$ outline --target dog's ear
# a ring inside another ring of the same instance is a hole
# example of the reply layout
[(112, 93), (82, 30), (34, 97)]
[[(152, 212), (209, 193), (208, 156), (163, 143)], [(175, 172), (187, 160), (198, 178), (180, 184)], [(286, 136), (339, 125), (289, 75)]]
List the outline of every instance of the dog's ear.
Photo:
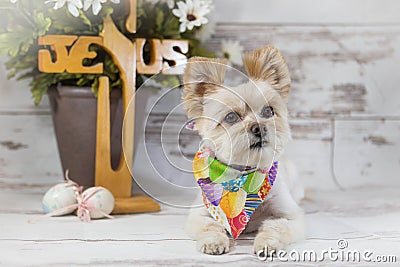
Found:
[(258, 81), (262, 81), (267, 82), (271, 85), (273, 89), (277, 90), (285, 102), (287, 101), (287, 97), (290, 91), (290, 77), (287, 65), (285, 59), (278, 49), (270, 45), (263, 48), (245, 53), (243, 57), (244, 65), (249, 76), (251, 80)]
[(188, 118), (194, 118), (202, 115), (203, 107), (203, 97), (210, 93), (215, 92), (222, 83), (223, 85), (226, 69), (227, 60), (223, 59), (217, 59), (198, 57), (193, 57), (188, 60), (183, 77), (184, 87), (182, 97), (184, 110), (186, 111)]

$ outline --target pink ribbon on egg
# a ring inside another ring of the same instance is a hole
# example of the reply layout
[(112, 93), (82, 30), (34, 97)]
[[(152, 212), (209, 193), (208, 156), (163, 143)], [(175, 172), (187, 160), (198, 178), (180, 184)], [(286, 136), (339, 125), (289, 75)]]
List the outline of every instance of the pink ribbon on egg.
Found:
[(74, 191), (78, 202), (77, 204), (73, 204), (53, 211), (34, 219), (28, 221), (30, 224), (36, 221), (47, 217), (51, 217), (58, 214), (73, 208), (73, 209), (77, 209), (77, 216), (81, 221), (90, 222), (91, 220), (90, 212), (98, 212), (105, 217), (110, 219), (114, 219), (114, 217), (110, 215), (103, 212), (102, 210), (95, 207), (90, 207), (87, 202), (92, 197), (101, 190), (101, 188), (97, 188), (87, 195), (83, 195), (82, 190), (83, 192), (83, 186), (79, 185), (78, 183), (74, 181), (69, 178), (69, 170), (66, 170), (65, 177), (65, 183), (69, 184), (75, 187)]
[(91, 218), (90, 216), (90, 212), (98, 212), (102, 214), (103, 216), (112, 219), (115, 217), (105, 213), (101, 210), (97, 208), (88, 206), (87, 201), (102, 189), (97, 187), (94, 191), (87, 195), (83, 196), (83, 194), (79, 194), (77, 197), (78, 204), (74, 204), (77, 205), (77, 215), (81, 220), (86, 222), (90, 222)]
[(77, 194), (81, 194), (83, 190), (83, 186), (80, 185), (74, 181), (69, 178), (69, 170), (67, 169), (65, 173), (65, 178), (66, 182), (64, 182), (70, 185), (75, 186), (76, 190), (75, 188), (75, 193)]

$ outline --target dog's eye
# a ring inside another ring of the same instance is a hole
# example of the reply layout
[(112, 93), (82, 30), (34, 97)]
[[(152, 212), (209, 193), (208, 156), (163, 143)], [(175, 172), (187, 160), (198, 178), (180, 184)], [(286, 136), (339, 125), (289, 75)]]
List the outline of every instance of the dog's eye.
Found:
[(260, 115), (262, 116), (260, 117), (269, 118), (274, 116), (274, 111), (272, 107), (270, 106), (265, 106), (262, 110)]
[(229, 113), (225, 116), (224, 121), (230, 124), (233, 124), (239, 121), (240, 117), (239, 116), (236, 112), (231, 112)]

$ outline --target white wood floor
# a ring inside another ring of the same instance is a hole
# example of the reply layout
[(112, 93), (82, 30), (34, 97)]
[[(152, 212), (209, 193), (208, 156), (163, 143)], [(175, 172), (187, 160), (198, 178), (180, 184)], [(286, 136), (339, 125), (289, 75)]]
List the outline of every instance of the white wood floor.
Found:
[[(142, 266), (204, 266), (225, 264), (231, 266), (274, 266), (282, 264), (289, 265), (313, 266), (317, 265), (344, 266), (344, 262), (333, 262), (328, 258), (321, 262), (280, 262), (277, 258), (272, 262), (260, 261), (252, 252), (252, 244), (253, 236), (244, 235), (233, 244), (229, 253), (221, 256), (203, 255), (195, 249), (195, 243), (188, 238), (182, 229), (188, 210), (162, 206), (162, 212), (147, 214), (141, 214), (118, 216), (113, 220), (99, 220), (88, 223), (81, 222), (74, 216), (69, 216), (54, 218), (46, 218), (35, 223), (29, 223), (28, 220), (35, 218), (41, 214), (40, 202), (42, 195), (38, 190), (3, 188), (0, 193), (0, 266), (25, 265), (36, 266), (117, 265)], [(304, 204), (307, 215), (307, 239), (289, 247), (288, 251), (295, 249), (300, 252), (312, 249), (318, 253), (329, 248), (337, 249), (337, 240), (341, 238), (348, 242), (348, 249), (362, 251), (369, 250), (373, 253), (371, 258), (380, 255), (395, 255), (399, 264), (400, 258), (400, 195), (397, 188), (361, 188), (347, 191), (309, 192)], [(356, 263), (347, 263), (357, 266), (364, 265), (377, 266), (374, 262), (369, 263), (361, 261)]]

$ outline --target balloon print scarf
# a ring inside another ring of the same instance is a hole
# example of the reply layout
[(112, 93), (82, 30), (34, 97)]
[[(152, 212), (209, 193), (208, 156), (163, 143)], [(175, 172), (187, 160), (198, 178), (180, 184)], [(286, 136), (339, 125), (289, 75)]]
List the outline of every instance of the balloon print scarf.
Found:
[(232, 237), (236, 240), (246, 226), (253, 213), (265, 199), (274, 183), (277, 174), (278, 162), (274, 162), (269, 170), (263, 170), (247, 168), (240, 170), (225, 164), (216, 159), (210, 151), (204, 150), (196, 153), (193, 162), (193, 169), (195, 178), (202, 191), (204, 204), (213, 218), (222, 225), (223, 225)]

